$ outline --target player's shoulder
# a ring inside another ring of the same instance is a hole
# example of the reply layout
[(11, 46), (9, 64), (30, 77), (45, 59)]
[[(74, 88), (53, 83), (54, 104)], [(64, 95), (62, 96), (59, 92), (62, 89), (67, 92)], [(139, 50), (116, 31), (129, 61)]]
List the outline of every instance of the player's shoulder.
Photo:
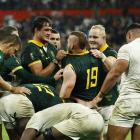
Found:
[(126, 50), (128, 50), (130, 46), (130, 44), (125, 44), (121, 46), (118, 52)]
[(31, 52), (33, 53), (34, 52), (38, 52), (40, 48), (34, 44), (32, 43), (28, 43), (23, 49), (21, 56), (22, 55), (27, 54)]
[(63, 75), (65, 75), (69, 76), (75, 74), (75, 67), (71, 64), (70, 63), (66, 65), (64, 69)]
[(116, 58), (117, 57), (117, 53), (116, 50), (112, 49), (114, 48), (109, 47), (103, 52), (108, 58), (108, 56), (112, 56)]
[(15, 62), (20, 64), (20, 58), (14, 55), (10, 56), (8, 59), (7, 58), (5, 62), (10, 62), (8, 63)]
[(108, 52), (112, 52), (117, 53), (116, 50), (111, 47), (109, 47), (104, 51)]
[(73, 65), (69, 63), (70, 64), (68, 64), (65, 66), (64, 71), (71, 71), (71, 70), (73, 67)]

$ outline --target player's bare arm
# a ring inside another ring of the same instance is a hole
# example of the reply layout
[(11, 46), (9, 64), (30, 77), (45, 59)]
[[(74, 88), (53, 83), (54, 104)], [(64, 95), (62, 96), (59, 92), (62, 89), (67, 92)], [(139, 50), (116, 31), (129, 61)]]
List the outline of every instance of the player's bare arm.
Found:
[(29, 89), (24, 87), (15, 87), (11, 85), (7, 82), (4, 80), (3, 79), (0, 75), (0, 87), (4, 89), (5, 90), (9, 91), (15, 94), (24, 94), (22, 95), (26, 94), (30, 94), (31, 93)]
[(34, 75), (45, 76), (46, 77), (51, 75), (54, 70), (55, 70), (56, 66), (54, 63), (50, 63), (46, 68), (43, 68), (42, 62), (39, 62), (30, 66), (30, 71), (31, 69), (32, 73), (36, 74)]
[(24, 139), (29, 140), (35, 140), (38, 133), (35, 129), (29, 128), (27, 129), (26, 129), (24, 133), (23, 132), (22, 136), (20, 140), (26, 140)]
[(66, 66), (63, 73), (63, 81), (62, 86), (60, 92), (60, 97), (65, 99), (70, 97), (72, 91), (75, 85), (76, 79), (76, 75), (72, 68), (72, 67), (70, 64)]

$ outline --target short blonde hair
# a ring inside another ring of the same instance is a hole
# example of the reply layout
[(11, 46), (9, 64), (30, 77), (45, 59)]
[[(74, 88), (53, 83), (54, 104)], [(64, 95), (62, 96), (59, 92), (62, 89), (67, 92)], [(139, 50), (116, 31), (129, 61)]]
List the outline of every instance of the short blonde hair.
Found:
[(105, 37), (106, 37), (106, 33), (105, 28), (103, 25), (97, 24), (99, 25), (93, 25), (90, 30), (99, 29), (100, 30), (102, 35)]

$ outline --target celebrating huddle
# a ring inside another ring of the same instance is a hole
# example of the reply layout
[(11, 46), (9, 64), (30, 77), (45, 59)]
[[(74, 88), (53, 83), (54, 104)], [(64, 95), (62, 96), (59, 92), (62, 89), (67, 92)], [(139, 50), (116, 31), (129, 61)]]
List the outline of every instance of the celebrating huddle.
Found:
[[(33, 20), (31, 30), (33, 34), (32, 40), (29, 40), (26, 46), (22, 48), (22, 45), (18, 34), (18, 30), (15, 27), (7, 26), (0, 28), (0, 70), (1, 74), (0, 83), (1, 90), (0, 107), (1, 128), (3, 123), (11, 140), (83, 140), (124, 140), (131, 128), (133, 140), (138, 140), (140, 137), (138, 133), (139, 129), (139, 115), (140, 111), (136, 106), (140, 105), (139, 98), (139, 62), (138, 56), (140, 41), (140, 26), (137, 22), (131, 25), (127, 28), (126, 34), (127, 44), (121, 47), (117, 55), (116, 51), (109, 47), (106, 41), (106, 35), (105, 28), (101, 25), (95, 25), (90, 28), (88, 38), (82, 31), (73, 31), (69, 34), (67, 42), (67, 51), (64, 51), (61, 45), (60, 38), (60, 34), (52, 28), (52, 23), (50, 19), (44, 16), (38, 16)], [(120, 88), (117, 87), (121, 76), (121, 81)], [(59, 91), (57, 85), (62, 83), (60, 87)], [(20, 56), (16, 54), (20, 51)], [(2, 140), (2, 132), (0, 132), (1, 136)]]

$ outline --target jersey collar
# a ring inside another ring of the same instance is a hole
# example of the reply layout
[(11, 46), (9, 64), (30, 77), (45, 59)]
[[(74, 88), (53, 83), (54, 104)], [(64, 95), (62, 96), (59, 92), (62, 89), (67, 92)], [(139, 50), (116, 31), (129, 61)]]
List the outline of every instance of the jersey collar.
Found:
[(28, 43), (32, 43), (38, 46), (39, 47), (43, 47), (44, 45), (44, 44), (36, 40), (29, 40)]
[(109, 47), (108, 44), (105, 43), (105, 44), (100, 47), (99, 51), (103, 52)]
[(78, 53), (71, 54), (73, 53), (67, 53), (70, 55), (79, 55), (77, 56), (82, 55), (84, 55), (89, 53), (89, 51), (87, 50), (85, 50), (81, 53), (76, 54)]

